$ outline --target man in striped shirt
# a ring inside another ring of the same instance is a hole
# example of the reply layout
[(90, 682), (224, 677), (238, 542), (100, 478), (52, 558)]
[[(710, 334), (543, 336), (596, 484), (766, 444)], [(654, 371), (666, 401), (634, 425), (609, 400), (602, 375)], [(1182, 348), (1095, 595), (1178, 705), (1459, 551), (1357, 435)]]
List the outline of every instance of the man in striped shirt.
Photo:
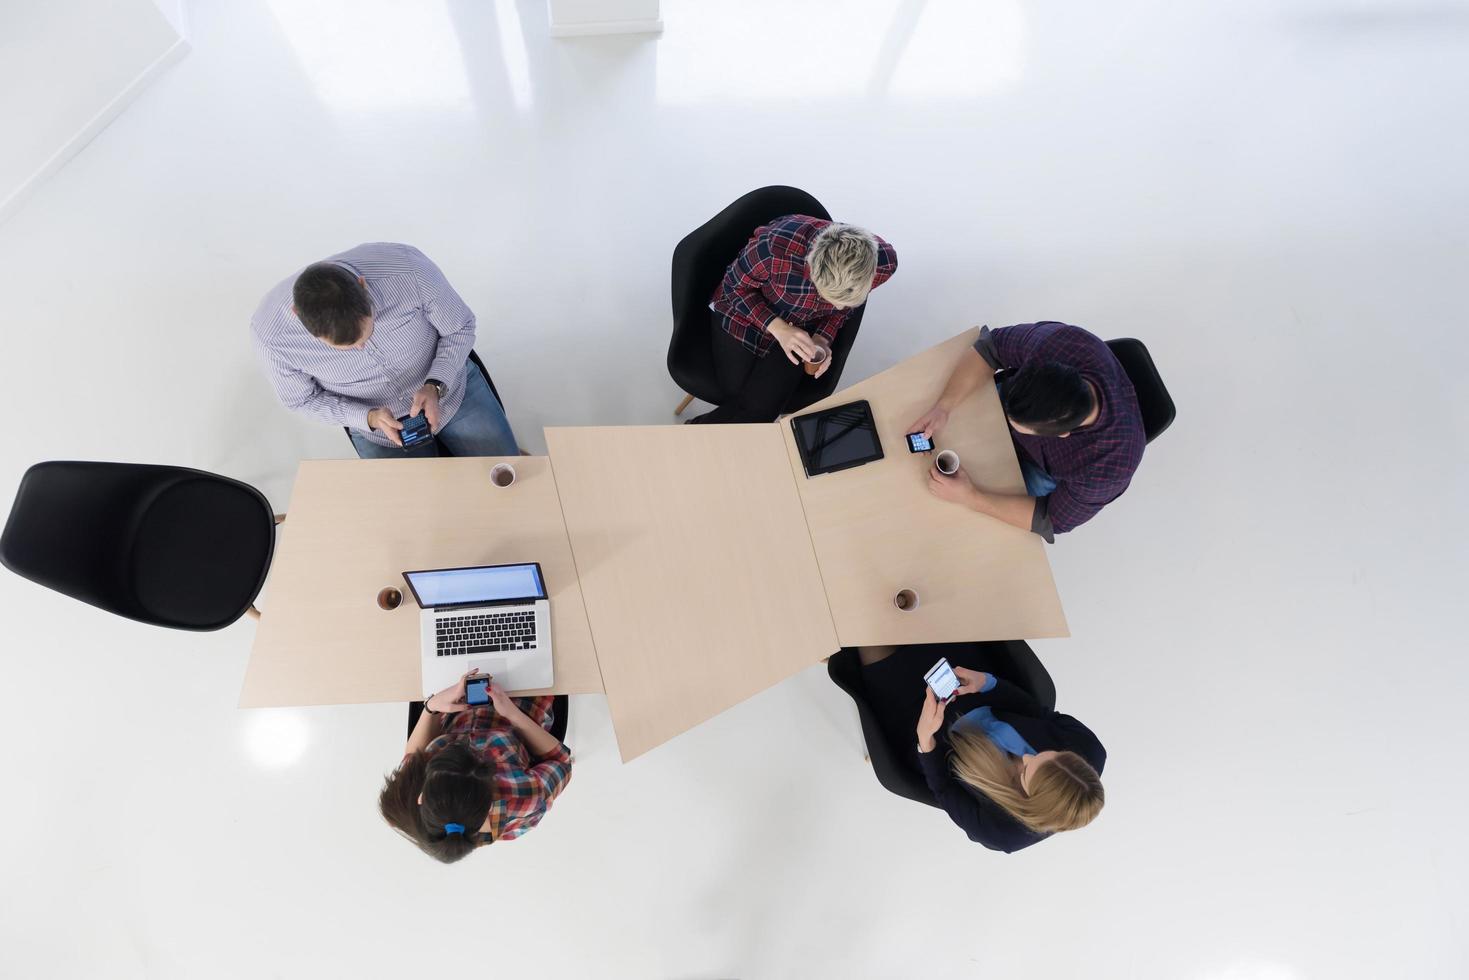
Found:
[[(288, 408), (324, 422), (345, 426), (360, 458), (382, 458), (437, 455), (439, 442), (456, 456), (515, 456), (519, 449), (499, 401), (478, 368), (465, 366), (475, 341), (475, 317), (435, 264), (416, 248), (403, 244), (370, 242), (311, 265), (273, 287), (252, 317), (253, 342), (281, 402)], [(402, 445), (400, 417), (424, 415), (436, 438), (405, 450)]]

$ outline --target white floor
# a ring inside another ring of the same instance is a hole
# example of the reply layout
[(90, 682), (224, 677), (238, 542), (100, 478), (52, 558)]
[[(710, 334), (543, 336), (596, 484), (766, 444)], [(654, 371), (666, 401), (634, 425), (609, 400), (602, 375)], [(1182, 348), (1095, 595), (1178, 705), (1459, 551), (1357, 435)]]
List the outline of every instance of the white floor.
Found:
[(480, 316), (480, 342), (523, 441), (539, 452), (543, 424), (670, 422), (679, 393), (666, 374), (669, 254), (678, 238), (746, 189), (789, 181), (895, 243), (901, 270), (874, 298), (846, 375), (855, 381), (972, 324), (1056, 318), (1147, 341), (1180, 406), (1177, 425), (1149, 450), (1132, 491), (1050, 552), (1074, 638), (1036, 643), (1068, 709), (1107, 744), (1109, 807), (1094, 827), (1009, 857), (972, 846), (940, 813), (885, 795), (863, 763), (850, 706), (817, 666), (627, 766), (619, 765), (602, 698), (574, 701), (575, 779), (539, 830), (453, 867), (436, 866), (393, 835), (374, 813), (375, 790), (402, 750), (401, 705), (253, 712), (234, 708), (254, 625), (201, 636), (144, 628), (1, 575), (8, 764), (0, 820), (0, 975), (19, 977), (398, 977), (455, 969), (563, 978), (966, 977), (1286, 980), (1469, 976), (1463, 617), (1469, 412), (1465, 410), (1469, 7), (1449, 0), (1025, 3), (1018, 0), (666, 1), (664, 37), (550, 41), (541, 2), (213, 1), (192, 7), (194, 51), (0, 229), (6, 424), (0, 486), (41, 458), (87, 458), (184, 463), (251, 481), (285, 509), (297, 460), (349, 454), (340, 432), (296, 419), (277, 405), (247, 346), (247, 317), (263, 290), (302, 263), (364, 240), (408, 240), (435, 257)]

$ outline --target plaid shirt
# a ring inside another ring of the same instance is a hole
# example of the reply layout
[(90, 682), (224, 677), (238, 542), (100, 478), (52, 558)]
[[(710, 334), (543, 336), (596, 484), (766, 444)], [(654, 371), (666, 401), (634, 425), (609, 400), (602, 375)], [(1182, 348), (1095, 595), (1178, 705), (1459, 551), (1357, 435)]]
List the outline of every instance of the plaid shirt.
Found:
[[(808, 216), (787, 215), (759, 228), (728, 270), (714, 293), (710, 308), (719, 314), (724, 330), (760, 358), (776, 343), (764, 327), (778, 316), (823, 338), (829, 346), (851, 310), (838, 310), (820, 297), (809, 277), (805, 257), (813, 237), (832, 222)], [(897, 269), (896, 253), (890, 245), (878, 237), (878, 263), (871, 287), (875, 289), (889, 279)]]
[(1081, 328), (1052, 321), (982, 330), (974, 348), (994, 369), (1017, 368), (1035, 362), (1057, 362), (1073, 367), (1099, 391), (1100, 415), (1091, 426), (1071, 432), (1066, 438), (1034, 436), (1011, 432), (1018, 449), (1056, 481), (1056, 490), (1038, 501), (1033, 529), (1049, 540), (1088, 521), (1126, 490), (1142, 456), (1146, 440), (1135, 390), (1123, 367), (1101, 339)]
[[(570, 750), (560, 743), (550, 753), (533, 762), (524, 744), (508, 722), (496, 714), (491, 706), (480, 706), (455, 713), (447, 720), (444, 732), (427, 745), (426, 753), (431, 756), (456, 741), (465, 741), (493, 767), (493, 800), (489, 814), (490, 834), (478, 834), (480, 843), (515, 839), (538, 824), (570, 778), (572, 762)], [(552, 721), (553, 696), (515, 699), (525, 713), (543, 727), (549, 729)]]

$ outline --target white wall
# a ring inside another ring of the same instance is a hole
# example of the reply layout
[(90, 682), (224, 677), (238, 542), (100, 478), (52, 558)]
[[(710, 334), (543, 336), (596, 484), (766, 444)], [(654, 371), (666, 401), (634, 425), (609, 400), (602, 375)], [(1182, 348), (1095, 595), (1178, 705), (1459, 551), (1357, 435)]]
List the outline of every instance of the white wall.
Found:
[(547, 0), (551, 37), (622, 33), (656, 33), (662, 30), (659, 0)]
[(25, 193), (67, 161), (126, 107), (158, 73), (188, 50), (186, 42), (153, 0), (35, 0), (0, 4), (0, 222), (12, 214)]

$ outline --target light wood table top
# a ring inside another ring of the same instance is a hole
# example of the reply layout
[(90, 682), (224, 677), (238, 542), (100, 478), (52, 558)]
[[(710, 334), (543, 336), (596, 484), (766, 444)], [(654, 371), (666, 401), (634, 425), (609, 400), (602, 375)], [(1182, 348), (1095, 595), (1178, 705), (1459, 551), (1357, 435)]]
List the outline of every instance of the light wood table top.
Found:
[[(286, 521), (278, 528), (278, 541), (240, 702), (242, 707), (405, 701), (421, 699), (419, 609), (401, 576), (405, 570), (540, 561), (550, 599), (556, 693), (600, 693), (601, 678), (549, 458), (542, 457), (308, 461), (300, 464)], [(513, 487), (493, 487), (488, 471), (498, 462), (511, 462), (519, 475)], [(384, 612), (376, 606), (377, 592), (388, 585), (403, 591), (402, 605)]]
[[(839, 392), (799, 414), (863, 399), (871, 404), (885, 458), (852, 469), (806, 479), (788, 418), (779, 421), (842, 646), (1034, 638), (1070, 635), (1041, 537), (933, 497), (927, 489), (927, 474), (939, 449), (953, 449), (975, 484), (995, 492), (1024, 493), (1024, 483), (994, 383), (986, 383), (954, 411), (932, 454), (909, 454), (906, 441), (907, 426), (934, 405), (958, 359), (979, 335), (976, 327)], [(904, 587), (917, 591), (919, 608), (901, 612), (892, 599)]]
[(630, 760), (839, 649), (799, 499), (778, 428), (774, 425), (547, 428), (546, 432), (622, 759)]

